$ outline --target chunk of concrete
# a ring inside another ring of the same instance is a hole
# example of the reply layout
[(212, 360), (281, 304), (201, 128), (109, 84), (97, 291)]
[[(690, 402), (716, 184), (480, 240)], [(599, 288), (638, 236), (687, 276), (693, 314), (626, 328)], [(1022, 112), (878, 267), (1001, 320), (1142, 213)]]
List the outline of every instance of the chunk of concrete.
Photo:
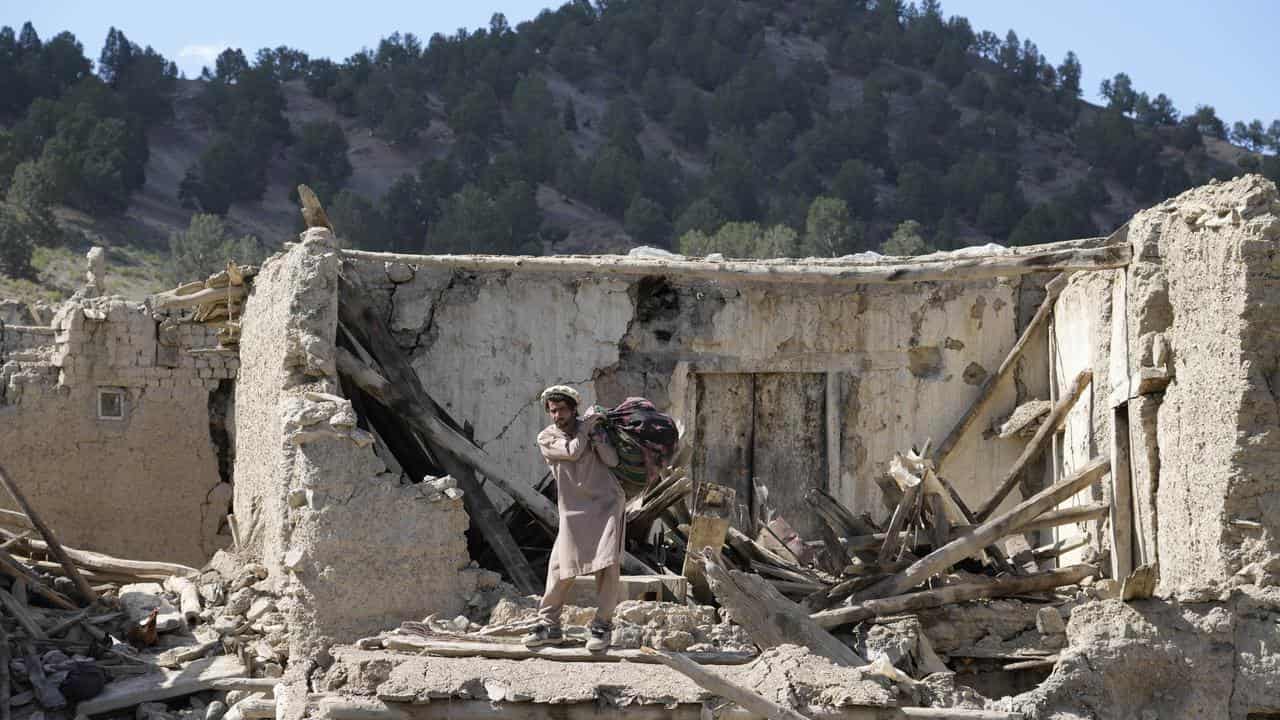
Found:
[(170, 632), (186, 626), (182, 613), (165, 599), (162, 586), (158, 583), (137, 583), (122, 586), (119, 597), (120, 603), (130, 620), (139, 623), (145, 621), (153, 610), (158, 610), (156, 626), (158, 632)]

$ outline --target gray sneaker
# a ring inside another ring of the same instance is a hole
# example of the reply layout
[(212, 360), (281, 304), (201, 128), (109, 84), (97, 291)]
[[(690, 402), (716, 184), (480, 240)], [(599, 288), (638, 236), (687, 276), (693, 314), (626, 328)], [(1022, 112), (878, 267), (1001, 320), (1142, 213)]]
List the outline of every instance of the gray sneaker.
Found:
[(609, 647), (611, 643), (611, 636), (613, 628), (612, 624), (607, 624), (594, 621), (588, 626), (589, 638), (586, 644), (586, 649), (593, 652), (603, 651)]
[(565, 639), (561, 628), (539, 624), (531, 632), (522, 637), (522, 642), (525, 647), (530, 648), (559, 645), (563, 644)]

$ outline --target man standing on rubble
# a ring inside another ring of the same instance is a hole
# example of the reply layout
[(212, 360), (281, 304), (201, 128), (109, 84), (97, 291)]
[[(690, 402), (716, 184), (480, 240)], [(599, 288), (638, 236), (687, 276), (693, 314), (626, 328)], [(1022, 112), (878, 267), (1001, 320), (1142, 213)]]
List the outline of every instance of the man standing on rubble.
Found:
[(597, 594), (597, 612), (589, 627), (588, 650), (599, 651), (608, 647), (612, 630), (612, 618), (620, 592), (620, 566), (624, 540), (624, 492), (608, 468), (618, 465), (618, 454), (598, 425), (603, 416), (592, 411), (578, 418), (579, 393), (567, 386), (555, 385), (542, 392), (540, 401), (553, 423), (538, 434), (537, 443), (556, 483), (558, 496), (559, 528), (550, 559), (546, 588), (539, 607), (539, 625), (522, 640), (527, 647), (561, 644), (564, 640), (561, 624), (561, 611), (576, 576), (595, 574)]

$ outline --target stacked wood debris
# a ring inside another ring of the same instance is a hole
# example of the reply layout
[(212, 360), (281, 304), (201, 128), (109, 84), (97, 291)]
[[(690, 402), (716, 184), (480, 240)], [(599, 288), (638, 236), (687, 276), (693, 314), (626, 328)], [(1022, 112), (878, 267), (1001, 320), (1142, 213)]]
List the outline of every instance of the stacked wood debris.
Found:
[[(260, 687), (252, 677), (280, 677), (288, 656), (286, 625), (277, 610), (265, 569), (220, 551), (203, 571), (174, 563), (130, 560), (62, 545), (10, 477), (0, 467), (0, 483), (21, 511), (0, 511), (0, 679), (0, 718), (64, 712), (85, 716), (138, 707), (137, 716), (160, 720), (206, 720), (227, 710), (220, 691)], [(180, 712), (158, 702), (192, 697)]]
[(148, 300), (153, 311), (190, 311), (189, 316), (184, 316), (183, 320), (217, 328), (220, 347), (233, 347), (239, 342), (243, 303), (248, 292), (247, 281), (257, 274), (258, 267), (228, 262), (226, 269), (210, 276), (206, 279), (190, 282), (171, 290), (153, 295)]

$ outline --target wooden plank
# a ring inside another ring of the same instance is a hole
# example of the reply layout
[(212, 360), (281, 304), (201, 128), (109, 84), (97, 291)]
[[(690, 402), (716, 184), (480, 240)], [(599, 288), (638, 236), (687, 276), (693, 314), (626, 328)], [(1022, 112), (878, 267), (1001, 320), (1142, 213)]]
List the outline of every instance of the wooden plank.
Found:
[(1157, 416), (1160, 400), (1154, 397), (1139, 396), (1127, 404), (1129, 420), (1131, 488), (1135, 520), (1134, 533), (1135, 542), (1134, 557), (1135, 566), (1153, 563), (1157, 560), (1158, 534), (1156, 506), (1156, 496), (1159, 483), (1160, 461), (1157, 437)]
[(247, 296), (248, 291), (246, 286), (229, 286), (222, 288), (209, 288), (196, 292), (183, 295), (176, 294), (177, 291), (168, 291), (150, 295), (148, 299), (151, 309), (156, 310), (168, 310), (195, 307), (206, 303), (223, 302), (238, 302)]
[(1107, 269), (1128, 265), (1132, 251), (1127, 243), (1101, 244), (1099, 239), (1089, 238), (1084, 240), (1014, 248), (987, 255), (958, 256), (945, 254), (912, 262), (865, 264), (802, 262), (786, 259), (769, 262), (738, 260), (711, 262), (701, 260), (641, 258), (626, 256), (511, 256), (489, 255), (418, 255), (348, 250), (340, 250), (344, 257), (381, 262), (395, 261), (424, 266), (495, 272), (517, 272), (596, 273), (639, 276), (663, 275), (731, 282), (749, 281), (790, 284), (811, 283), (879, 284), (969, 280), (1053, 271)]
[[(627, 662), (656, 663), (637, 649), (611, 648), (598, 652), (588, 651), (582, 646), (549, 646), (530, 648), (516, 642), (497, 642), (428, 638), (415, 635), (399, 634), (390, 634), (383, 637), (383, 646), (389, 650), (427, 654), (442, 657), (482, 657), (500, 659), (519, 659), (542, 658), (563, 662)], [(746, 664), (756, 657), (756, 653), (730, 652), (697, 652), (684, 654), (698, 664), (736, 665)]]
[(640, 648), (643, 654), (654, 659), (663, 665), (683, 674), (705, 690), (736, 703), (750, 711), (760, 714), (772, 720), (808, 720), (805, 716), (788, 707), (778, 704), (749, 689), (704, 669), (685, 657), (649, 648)]
[(1041, 562), (1059, 557), (1063, 554), (1087, 545), (1089, 541), (1089, 534), (1068, 537), (1040, 547), (1033, 549), (1033, 557), (1036, 561)]
[(871, 534), (879, 530), (865, 519), (854, 516), (848, 508), (829, 491), (818, 488), (812, 488), (806, 495), (806, 499), (816, 512), (822, 513), (826, 520), (838, 534), (844, 537)]
[(1006, 497), (1018, 483), (1022, 472), (1033, 461), (1040, 456), (1049, 438), (1055, 434), (1058, 427), (1092, 381), (1092, 373), (1088, 368), (1079, 373), (1065, 395), (1055, 406), (1013, 465), (1005, 474), (996, 491), (975, 514), (975, 520), (982, 521), (989, 517), (995, 512)]
[(1112, 272), (1109, 361), (1107, 396), (1121, 398), (1125, 401), (1131, 396), (1127, 294), (1127, 272), (1124, 268)]
[(1111, 479), (1110, 526), (1111, 554), (1111, 577), (1120, 580), (1127, 578), (1133, 571), (1133, 536), (1134, 520), (1129, 437), (1130, 439), (1128, 405), (1127, 403), (1112, 410)]
[(1110, 504), (1103, 502), (1051, 510), (1042, 514), (1034, 520), (1022, 526), (1019, 532), (1026, 533), (1042, 529), (1077, 523), (1081, 523), (1099, 519), (1108, 515), (1110, 511)]
[(863, 601), (853, 605), (815, 613), (810, 617), (821, 626), (829, 629), (877, 617), (915, 611), (982, 598), (992, 598), (1041, 591), (1078, 583), (1086, 578), (1097, 574), (1097, 568), (1089, 565), (1078, 565), (1049, 572), (1016, 577), (1001, 578), (985, 583), (967, 583), (948, 586), (938, 589)]
[(694, 445), (691, 473), (695, 486), (705, 481), (735, 490), (736, 503), (732, 526), (748, 534), (754, 534), (755, 520), (752, 514), (752, 474), (751, 453), (753, 445), (753, 378), (750, 374), (730, 373), (695, 374), (695, 387), (697, 414), (695, 419), (698, 442)]
[(72, 581), (85, 602), (90, 603), (97, 601), (99, 596), (81, 575), (78, 569), (62, 547), (53, 531), (44, 523), (4, 468), (0, 466), (0, 481), (26, 517), (47, 543), (49, 553), (65, 570), (67, 575)]
[(823, 522), (810, 511), (804, 498), (809, 489), (825, 485), (827, 474), (825, 428), (826, 375), (819, 373), (762, 373), (754, 376), (754, 423), (751, 474), (766, 483), (768, 497), (752, 496), (752, 515), (759, 522), (774, 515), (784, 517), (803, 539), (816, 539), (822, 536)]
[(736, 505), (736, 492), (731, 488), (708, 482), (701, 482), (694, 499), (686, 555), (681, 574), (687, 578), (695, 599), (705, 603), (714, 602), (714, 596), (705, 576), (702, 564), (696, 554), (708, 549), (713, 556), (718, 556), (723, 545)]
[(981, 524), (977, 528), (929, 554), (904, 571), (860, 593), (859, 601), (901, 594), (950, 567), (957, 562), (973, 555), (981, 549), (1010, 533), (1016, 532), (1025, 524), (1072, 495), (1096, 482), (1109, 468), (1110, 462), (1105, 458), (1096, 458), (1070, 478), (1045, 489), (1006, 512)]
[(1067, 283), (1070, 274), (1063, 273), (1053, 278), (1046, 286), (1046, 296), (995, 373), (988, 375), (979, 390), (978, 394), (955, 425), (944, 438), (933, 454), (934, 467), (941, 472), (958, 443), (982, 414), (995, 396), (995, 391), (1005, 379), (1011, 376), (1033, 336), (1046, 324), (1052, 313), (1053, 305)]
[(722, 608), (729, 610), (733, 620), (744, 628), (754, 643), (762, 649), (788, 644), (800, 645), (838, 665), (854, 667), (863, 665), (866, 661), (848, 646), (828, 633), (812, 620), (802, 607), (783, 597), (776, 588), (757, 575), (726, 570), (705, 554), (703, 558), (712, 588)]
[(49, 587), (41, 580), (24, 564), (6, 550), (0, 549), (0, 571), (13, 578), (15, 582), (20, 580), (26, 583), (29, 589), (58, 607), (69, 610), (77, 607), (70, 599)]
[(154, 702), (193, 694), (212, 688), (214, 681), (243, 675), (245, 670), (236, 656), (217, 656), (193, 662), (180, 670), (161, 670), (155, 673), (115, 681), (107, 685), (105, 690), (94, 698), (80, 702), (77, 707), (77, 715), (91, 716), (134, 706), (146, 702)]
[(944, 506), (942, 496), (936, 492), (927, 494), (928, 505), (932, 514), (932, 534), (933, 544), (935, 548), (941, 547), (949, 542), (951, 533), (951, 524)]
[(907, 528), (907, 518), (912, 514), (916, 504), (917, 497), (921, 491), (922, 483), (918, 482), (906, 487), (885, 533), (885, 539), (878, 553), (876, 562), (883, 565), (895, 559), (901, 548), (900, 543), (900, 532)]
[(1110, 514), (1111, 550), (1111, 578), (1123, 580), (1133, 571), (1133, 532), (1134, 522), (1130, 460), (1129, 423), (1127, 400), (1133, 391), (1130, 374), (1127, 291), (1127, 270), (1121, 269), (1113, 272), (1111, 313), (1110, 368), (1110, 395), (1124, 397), (1127, 402), (1113, 405), (1111, 433), (1111, 510)]
[(825, 436), (827, 477), (825, 487), (835, 493), (841, 488), (842, 480), (841, 476), (842, 422), (840, 403), (842, 378), (842, 373), (835, 371), (828, 371), (825, 378)]

